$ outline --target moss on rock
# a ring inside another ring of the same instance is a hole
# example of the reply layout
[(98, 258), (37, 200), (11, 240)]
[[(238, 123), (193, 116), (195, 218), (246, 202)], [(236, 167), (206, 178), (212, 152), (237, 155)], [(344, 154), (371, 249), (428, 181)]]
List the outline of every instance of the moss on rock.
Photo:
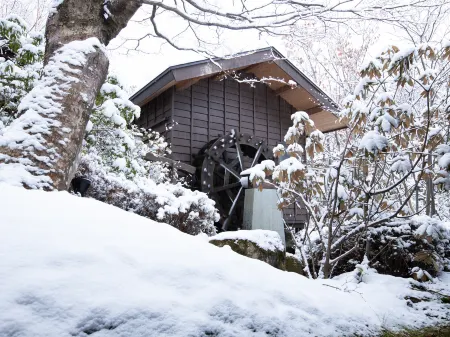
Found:
[(255, 243), (249, 240), (239, 239), (222, 239), (218, 240), (213, 238), (209, 242), (215, 246), (222, 247), (226, 245), (230, 246), (233, 251), (239, 254), (250, 258), (257, 259), (261, 261), (265, 262), (274, 267), (285, 271), (285, 252), (279, 249), (267, 250), (262, 248)]
[(285, 262), (285, 270), (289, 272), (292, 272), (306, 276), (305, 275), (303, 268), (304, 270), (304, 267), (300, 260), (294, 255), (289, 253), (286, 253)]

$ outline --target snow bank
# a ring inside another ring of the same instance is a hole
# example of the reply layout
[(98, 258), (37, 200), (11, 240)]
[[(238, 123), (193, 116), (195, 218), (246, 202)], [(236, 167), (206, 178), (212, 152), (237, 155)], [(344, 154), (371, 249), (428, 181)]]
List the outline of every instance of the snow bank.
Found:
[(223, 232), (209, 238), (209, 240), (247, 240), (253, 242), (263, 249), (272, 251), (279, 250), (284, 251), (284, 246), (279, 234), (277, 232), (268, 230), (242, 230), (238, 231)]
[[(246, 258), (226, 249), (216, 247), (201, 239), (184, 234), (167, 225), (158, 223), (94, 200), (75, 197), (63, 192), (32, 191), (0, 184), (0, 316), (0, 336), (61, 337), (93, 335), (102, 337), (169, 336), (330, 336), (371, 335), (383, 327), (442, 323), (442, 314), (448, 314), (449, 306), (435, 302), (420, 302), (409, 308), (404, 298), (405, 293), (420, 298), (423, 293), (407, 289), (410, 281), (387, 276), (372, 275), (365, 284), (351, 284), (358, 289), (345, 292), (323, 284), (345, 289), (349, 283), (344, 279), (325, 281), (312, 281), (296, 274), (280, 271), (260, 261)], [(435, 286), (443, 287), (443, 281)]]

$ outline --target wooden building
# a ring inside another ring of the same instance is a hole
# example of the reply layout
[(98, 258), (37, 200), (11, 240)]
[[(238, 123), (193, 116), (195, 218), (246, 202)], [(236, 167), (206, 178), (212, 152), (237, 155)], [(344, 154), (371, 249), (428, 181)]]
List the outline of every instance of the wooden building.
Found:
[[(318, 129), (324, 132), (330, 132), (344, 127), (333, 113), (337, 108), (336, 104), (316, 85), (274, 48), (270, 47), (224, 59), (204, 60), (170, 67), (132, 96), (131, 100), (142, 108), (141, 117), (135, 122), (141, 127), (150, 128), (163, 134), (172, 146), (172, 159), (181, 163), (184, 168), (195, 167), (189, 173), (195, 172), (193, 187), (209, 193), (217, 202), (226, 228), (232, 229), (240, 224), (242, 211), (243, 189), (238, 179), (240, 171), (265, 159), (272, 158), (272, 148), (282, 141), (287, 130), (292, 124), (290, 117), (293, 112), (301, 110), (308, 113)], [(293, 207), (285, 211), (285, 220), (293, 225), (305, 223), (306, 215), (305, 209)]]

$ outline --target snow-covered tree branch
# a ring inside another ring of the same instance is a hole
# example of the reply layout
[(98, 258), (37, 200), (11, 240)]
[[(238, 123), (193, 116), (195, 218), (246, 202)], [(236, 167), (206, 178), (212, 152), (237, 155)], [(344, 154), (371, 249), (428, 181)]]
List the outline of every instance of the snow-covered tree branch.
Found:
[[(449, 125), (448, 116), (449, 98), (448, 83), (450, 55), (450, 45), (446, 42), (433, 46), (426, 44), (402, 49), (392, 46), (366, 65), (361, 72), (361, 78), (352, 95), (347, 98), (341, 115), (349, 126), (337, 160), (328, 166), (321, 160), (315, 159), (315, 153), (323, 151), (323, 135), (315, 128), (307, 113), (299, 111), (292, 116), (293, 125), (289, 130), (285, 138), (288, 148), (279, 145), (273, 152), (279, 157), (287, 153), (291, 158), (281, 161), (278, 166), (269, 161), (257, 165), (249, 175), (255, 185), (259, 184), (271, 175), (280, 192), (280, 208), (298, 202), (304, 204), (309, 213), (312, 226), (307, 226), (300, 241), (310, 252), (311, 264), (319, 255), (318, 275), (328, 278), (341, 260), (349, 260), (364, 255), (375, 265), (380, 249), (379, 235), (393, 230), (413, 236), (411, 221), (425, 209), (423, 203), (414, 204), (412, 200), (418, 188), (435, 177), (435, 184), (446, 186), (450, 168), (448, 136)], [(299, 141), (304, 134), (308, 136), (304, 149), (309, 159), (304, 166), (303, 149)], [(430, 155), (437, 158), (438, 169), (430, 162)], [(447, 253), (442, 253), (439, 264), (448, 259)], [(316, 238), (316, 243), (310, 244), (312, 232)], [(420, 242), (414, 242), (414, 247), (421, 247)], [(394, 244), (401, 244), (402, 239), (398, 239)], [(428, 270), (432, 274), (440, 270)], [(431, 239), (428, 243), (439, 244)]]

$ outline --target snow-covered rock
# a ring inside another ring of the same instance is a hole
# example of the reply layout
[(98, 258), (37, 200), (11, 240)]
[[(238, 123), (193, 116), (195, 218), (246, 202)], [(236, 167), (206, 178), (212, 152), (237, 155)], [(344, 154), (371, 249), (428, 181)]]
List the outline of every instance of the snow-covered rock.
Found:
[(214, 245), (220, 247), (228, 246), (235, 252), (241, 255), (268, 263), (270, 265), (276, 268), (284, 270), (285, 268), (285, 249), (279, 234), (275, 231), (254, 229), (256, 230), (245, 230), (226, 232), (221, 233), (210, 238), (209, 242)]
[[(0, 184), (0, 336), (42, 337), (97, 336), (101, 337), (172, 336), (334, 336), (373, 335), (383, 328), (410, 327), (442, 323), (449, 319), (450, 305), (431, 300), (408, 305), (405, 296), (422, 297), (426, 293), (410, 289), (411, 280), (371, 273), (363, 282), (357, 284), (346, 281), (351, 275), (344, 275), (332, 280), (310, 280), (297, 274), (280, 271), (260, 261), (241, 256), (226, 248), (218, 248), (199, 238), (184, 234), (168, 225), (158, 223), (94, 200), (76, 197), (64, 192), (43, 192)], [(441, 293), (448, 292), (450, 277), (444, 273), (442, 281), (436, 278), (431, 286)]]
[(280, 237), (278, 233), (274, 231), (258, 229), (256, 230), (244, 230), (224, 232), (218, 234), (210, 238), (210, 242), (212, 240), (220, 241), (225, 240), (247, 240), (252, 242), (264, 250), (277, 251), (277, 250), (282, 251), (284, 250), (284, 246)]

